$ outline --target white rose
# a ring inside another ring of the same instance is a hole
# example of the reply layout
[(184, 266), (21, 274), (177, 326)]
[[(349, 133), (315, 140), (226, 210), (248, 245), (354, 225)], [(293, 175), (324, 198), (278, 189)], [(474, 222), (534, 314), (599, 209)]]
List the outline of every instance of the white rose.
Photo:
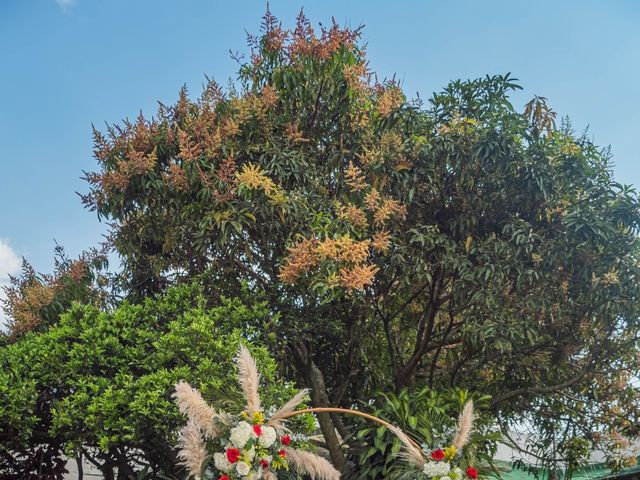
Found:
[(229, 439), (233, 445), (237, 448), (242, 449), (246, 444), (254, 433), (252, 427), (249, 423), (245, 422), (240, 422), (237, 426), (231, 429), (230, 435)]
[(231, 463), (228, 460), (224, 453), (214, 453), (214, 464), (217, 470), (225, 473), (230, 471), (232, 467)]
[(243, 476), (247, 476), (251, 470), (249, 465), (247, 463), (243, 462), (238, 462), (236, 465), (236, 470), (239, 475)]
[(452, 480), (451, 477), (447, 476), (444, 476), (440, 477), (440, 480)]
[(431, 477), (439, 477), (444, 476), (448, 474), (450, 470), (450, 465), (445, 462), (435, 462), (429, 461), (424, 465), (423, 472), (426, 476)]
[(275, 429), (272, 427), (266, 426), (268, 427), (263, 427), (262, 431), (262, 435), (259, 437), (258, 441), (261, 446), (268, 448), (273, 445), (277, 437)]

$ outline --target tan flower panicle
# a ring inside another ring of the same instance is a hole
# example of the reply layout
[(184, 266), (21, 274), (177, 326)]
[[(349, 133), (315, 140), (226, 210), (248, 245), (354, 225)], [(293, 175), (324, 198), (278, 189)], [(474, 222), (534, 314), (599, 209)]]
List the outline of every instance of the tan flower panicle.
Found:
[(352, 191), (360, 191), (364, 190), (367, 186), (366, 179), (361, 169), (357, 167), (351, 162), (349, 162), (349, 166), (345, 171), (345, 181)]
[(373, 249), (379, 252), (386, 252), (388, 249), (391, 242), (391, 237), (389, 231), (383, 230), (375, 233), (372, 240), (371, 244)]
[(354, 291), (363, 291), (366, 286), (372, 284), (375, 276), (379, 269), (376, 265), (357, 265), (351, 268), (344, 268), (340, 270), (341, 281), (341, 285), (350, 293)]
[(288, 248), (288, 253), (283, 266), (281, 267), (279, 275), (280, 279), (286, 283), (295, 283), (299, 277), (318, 264), (318, 255), (316, 252), (316, 241), (312, 239), (303, 239), (303, 240)]

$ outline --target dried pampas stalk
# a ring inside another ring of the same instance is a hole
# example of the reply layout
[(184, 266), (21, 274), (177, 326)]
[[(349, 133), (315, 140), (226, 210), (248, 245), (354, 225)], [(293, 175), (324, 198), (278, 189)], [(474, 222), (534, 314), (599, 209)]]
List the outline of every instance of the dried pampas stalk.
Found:
[(468, 400), (465, 405), (459, 417), (456, 435), (452, 444), (458, 449), (463, 448), (468, 442), (472, 431), (475, 418), (473, 406), (473, 400)]
[(184, 381), (181, 381), (175, 385), (175, 391), (172, 396), (176, 402), (180, 411), (196, 424), (208, 438), (213, 438), (219, 435), (219, 431), (214, 420), (217, 416), (215, 410), (207, 404), (198, 390), (194, 388), (188, 383)]
[(198, 426), (193, 420), (189, 420), (180, 432), (178, 443), (179, 451), (177, 455), (180, 460), (180, 464), (184, 465), (191, 476), (197, 480), (201, 480), (203, 467), (207, 456), (207, 452), (201, 435), (201, 431)]
[(309, 397), (309, 389), (303, 389), (282, 406), (272, 415), (267, 423), (267, 425), (271, 426), (279, 430), (283, 429), (284, 427), (283, 423), (289, 413), (293, 412), (296, 407), (305, 400)]
[(258, 391), (259, 379), (260, 379), (255, 360), (251, 355), (249, 351), (245, 346), (241, 345), (236, 358), (236, 362), (239, 374), (239, 382), (243, 390), (247, 404), (247, 413), (252, 414), (261, 410), (261, 403)]
[(294, 449), (285, 449), (286, 458), (295, 469), (299, 473), (310, 476), (312, 480), (340, 480), (340, 474), (329, 461), (312, 453), (306, 451)]
[(264, 470), (263, 473), (262, 478), (265, 480), (277, 480), (277, 478), (274, 473), (270, 470)]
[(422, 469), (425, 463), (425, 459), (422, 452), (408, 436), (399, 427), (392, 425), (387, 428), (398, 437), (402, 444), (402, 450), (399, 452), (398, 457)]

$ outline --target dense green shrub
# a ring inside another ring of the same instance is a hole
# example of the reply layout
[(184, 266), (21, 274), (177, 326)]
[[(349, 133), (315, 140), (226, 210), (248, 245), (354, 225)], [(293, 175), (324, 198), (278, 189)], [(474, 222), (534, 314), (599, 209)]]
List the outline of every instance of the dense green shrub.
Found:
[[(170, 290), (157, 300), (148, 299), (141, 305), (123, 304), (113, 311), (104, 311), (92, 306), (75, 305), (61, 317), (59, 323), (42, 334), (29, 333), (13, 344), (0, 349), (0, 473), (28, 479), (32, 469), (40, 467), (34, 460), (43, 446), (53, 450), (50, 457), (56, 459), (64, 452), (68, 455), (81, 454), (98, 464), (108, 479), (115, 469), (131, 474), (145, 465), (152, 472), (178, 475), (173, 448), (176, 428), (184, 422), (170, 398), (174, 383), (182, 378), (199, 387), (205, 395), (233, 397), (237, 391), (236, 374), (233, 361), (239, 342), (247, 340), (240, 329), (243, 325), (269, 320), (269, 313), (264, 304), (246, 306), (235, 300), (222, 300), (220, 307), (207, 309), (198, 288), (184, 286)], [(264, 347), (253, 347), (252, 352), (258, 361), (264, 383), (263, 394), (266, 404), (283, 399), (293, 391), (292, 387), (276, 378), (276, 366)]]

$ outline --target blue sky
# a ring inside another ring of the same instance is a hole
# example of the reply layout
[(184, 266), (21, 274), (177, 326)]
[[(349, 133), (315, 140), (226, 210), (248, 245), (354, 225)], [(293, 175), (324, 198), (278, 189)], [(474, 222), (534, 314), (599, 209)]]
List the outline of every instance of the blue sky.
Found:
[[(229, 49), (245, 51), (245, 30), (257, 32), (266, 1), (158, 0), (4, 0), (0, 1), (0, 203), (0, 284), (19, 267), (17, 257), (24, 256), (40, 270), (51, 271), (54, 238), (74, 256), (99, 242), (106, 228), (93, 213), (84, 210), (75, 192), (86, 192), (81, 171), (96, 168), (91, 151), (91, 122), (99, 126), (137, 115), (140, 110), (152, 115), (157, 101), (174, 102), (179, 88), (185, 83), (194, 94), (199, 92), (205, 73), (223, 83), (235, 73), (236, 64), (230, 59)], [(597, 144), (613, 146), (617, 181), (640, 186), (640, 170), (637, 166), (635, 145), (640, 129), (640, 90), (636, 84), (640, 69), (640, 1), (541, 0), (525, 2), (506, 0), (394, 1), (363, 0), (271, 1), (271, 11), (290, 27), (302, 5), (312, 21), (328, 23), (333, 15), (340, 24), (366, 25), (363, 38), (367, 43), (371, 67), (383, 78), (396, 74), (408, 93), (428, 97), (452, 79), (511, 72), (525, 89), (513, 99), (519, 108), (534, 94), (546, 96), (559, 115), (568, 115), (578, 130), (588, 127)]]

